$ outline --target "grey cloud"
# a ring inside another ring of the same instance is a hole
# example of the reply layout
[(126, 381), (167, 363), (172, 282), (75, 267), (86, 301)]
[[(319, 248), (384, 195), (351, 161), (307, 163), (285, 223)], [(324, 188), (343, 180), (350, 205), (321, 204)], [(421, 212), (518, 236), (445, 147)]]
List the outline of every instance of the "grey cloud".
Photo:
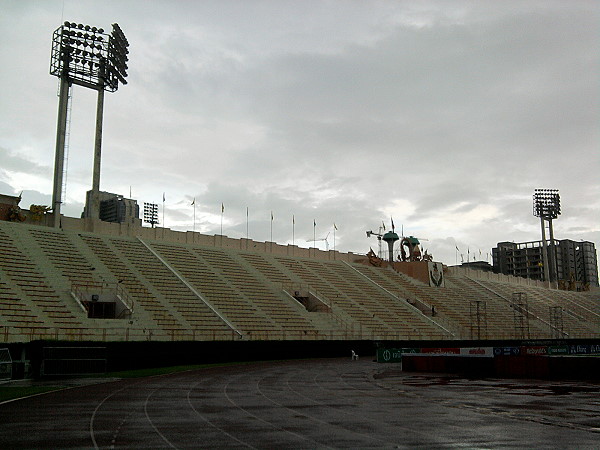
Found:
[[(193, 209), (186, 203), (197, 197), (199, 226), (208, 232), (218, 232), (221, 201), (226, 205), (227, 232), (245, 236), (245, 207), (250, 207), (250, 231), (260, 240), (269, 239), (270, 211), (275, 211), (274, 239), (290, 240), (292, 213), (297, 215), (299, 235), (311, 237), (314, 218), (325, 235), (336, 221), (341, 246), (356, 251), (375, 245), (363, 233), (391, 215), (408, 230), (423, 231), (431, 240), (428, 247), (445, 262), (454, 263), (455, 245), (490, 247), (503, 240), (537, 240), (540, 228), (531, 214), (531, 195), (535, 187), (557, 187), (564, 196), (563, 229), (568, 235), (596, 236), (598, 209), (598, 74), (597, 5), (593, 2), (454, 2), (450, 8), (445, 2), (343, 4), (335, 2), (114, 2), (110, 7), (66, 1), (65, 17), (102, 26), (118, 21), (131, 42), (129, 84), (105, 99), (102, 187), (125, 194), (130, 185), (139, 200), (159, 201), (163, 191), (167, 192), (166, 224), (191, 229)], [(4, 61), (18, 61), (0, 73), (2, 85), (12, 87), (0, 109), (0, 147), (0, 166), (8, 179), (28, 164), (39, 179), (50, 180), (56, 118), (56, 80), (47, 73), (51, 32), (61, 22), (52, 4), (14, 1), (0, 20), (0, 26), (8, 32), (26, 23), (34, 30), (30, 40), (0, 49)], [(75, 193), (88, 189), (96, 96), (77, 86), (74, 91), (69, 181)], [(497, 217), (483, 217), (471, 223), (478, 211), (496, 211)]]

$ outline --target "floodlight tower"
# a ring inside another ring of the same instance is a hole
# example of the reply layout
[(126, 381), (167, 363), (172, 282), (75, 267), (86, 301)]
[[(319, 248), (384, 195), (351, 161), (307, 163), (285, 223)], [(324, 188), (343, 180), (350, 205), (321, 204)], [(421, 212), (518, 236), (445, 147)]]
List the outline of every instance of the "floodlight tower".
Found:
[(152, 224), (151, 225), (153, 229), (157, 223), (159, 225), (158, 214), (158, 204), (144, 202), (144, 222)]
[(109, 35), (101, 28), (92, 27), (88, 25), (66, 22), (53, 32), (50, 74), (60, 78), (59, 105), (57, 124), (53, 194), (52, 206), (54, 218), (54, 226), (59, 228), (62, 196), (65, 144), (69, 90), (74, 83), (98, 92), (94, 154), (91, 207), (88, 215), (95, 218), (99, 217), (99, 193), (104, 91), (115, 92), (120, 84), (126, 84), (128, 53), (129, 44), (118, 24), (112, 24), (112, 31)]
[[(560, 199), (557, 189), (535, 189), (533, 199), (533, 212), (534, 216), (539, 217), (541, 222), (542, 242), (542, 253), (544, 273), (544, 281), (551, 282), (556, 281), (557, 277), (556, 268), (556, 253), (554, 243), (554, 236), (552, 220), (557, 218), (561, 214)], [(546, 238), (546, 222), (548, 222), (548, 226), (550, 238), (551, 258), (549, 258), (548, 251), (548, 244)], [(552, 271), (549, 269), (552, 265)]]

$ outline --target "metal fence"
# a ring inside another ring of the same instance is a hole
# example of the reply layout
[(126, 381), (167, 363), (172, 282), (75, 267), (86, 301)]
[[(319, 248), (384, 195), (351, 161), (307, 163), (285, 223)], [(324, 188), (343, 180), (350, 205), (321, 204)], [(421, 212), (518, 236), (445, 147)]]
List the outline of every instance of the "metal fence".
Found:
[[(321, 340), (325, 341), (348, 340), (444, 340), (469, 339), (469, 335), (449, 337), (446, 333), (405, 333), (390, 331), (373, 331), (361, 327), (357, 328), (338, 329), (326, 331), (300, 330), (287, 331), (271, 330), (254, 330), (244, 332), (241, 337), (232, 330), (152, 329), (132, 327), (122, 328), (88, 328), (82, 327), (74, 328), (52, 327), (17, 327), (3, 326), (0, 333), (0, 342), (28, 342), (38, 340), (73, 341), (80, 342), (91, 341), (95, 342), (134, 341), (241, 341), (262, 341), (266, 340), (279, 341), (284, 340), (305, 341)], [(518, 338), (512, 330), (502, 333), (489, 333), (486, 339), (513, 339)], [(552, 337), (549, 332), (532, 332), (529, 339), (547, 339)], [(600, 331), (596, 333), (581, 333), (571, 338), (600, 338)]]

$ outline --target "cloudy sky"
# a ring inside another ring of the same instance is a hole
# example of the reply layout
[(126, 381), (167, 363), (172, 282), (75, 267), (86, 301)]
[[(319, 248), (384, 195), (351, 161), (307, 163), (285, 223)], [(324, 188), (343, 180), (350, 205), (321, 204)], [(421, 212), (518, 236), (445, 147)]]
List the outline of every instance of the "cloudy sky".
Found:
[[(394, 222), (398, 232), (419, 237), (434, 259), (452, 265), (468, 253), (484, 260), (498, 242), (540, 240), (540, 221), (531, 214), (534, 188), (559, 188), (563, 213), (555, 223), (555, 237), (600, 242), (599, 26), (600, 4), (596, 1), (271, 1), (4, 0), (0, 8), (0, 61), (0, 194), (23, 194), (22, 206), (51, 203), (59, 80), (48, 73), (52, 33), (65, 19), (108, 29), (117, 21), (130, 42), (129, 83), (105, 98), (101, 189), (159, 205), (162, 222), (163, 191), (166, 227), (220, 234), (222, 205), (223, 234), (233, 237), (249, 237), (259, 241), (270, 240), (272, 211), (274, 242), (292, 243), (292, 220), (295, 216), (295, 244), (310, 247), (316, 220), (316, 239), (327, 237), (338, 250), (365, 253), (378, 242), (364, 233)], [(96, 92), (75, 86), (73, 92), (64, 214), (78, 217), (91, 184)]]

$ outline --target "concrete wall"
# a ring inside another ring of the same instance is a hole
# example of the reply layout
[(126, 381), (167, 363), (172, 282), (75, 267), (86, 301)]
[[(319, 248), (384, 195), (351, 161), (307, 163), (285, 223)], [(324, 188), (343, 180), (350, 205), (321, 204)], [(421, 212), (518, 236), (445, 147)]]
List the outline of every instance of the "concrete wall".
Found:
[[(141, 226), (139, 219), (128, 223), (113, 223), (87, 218), (83, 219), (61, 216), (62, 229), (80, 232), (91, 232), (104, 235), (138, 237), (142, 239), (185, 244), (193, 244), (239, 250), (245, 250), (283, 256), (288, 256), (319, 259), (320, 260), (340, 260), (348, 262), (353, 262), (363, 256), (351, 252), (345, 253), (331, 250), (325, 251), (314, 248), (306, 248), (288, 244), (284, 245), (271, 242), (261, 242), (243, 238), (237, 239), (219, 235), (206, 235), (198, 232), (186, 231), (177, 231), (167, 228), (157, 227), (153, 228)], [(51, 226), (53, 222), (52, 214), (47, 214), (40, 223), (27, 220), (28, 224)]]
[(462, 276), (470, 277), (474, 279), (495, 281), (519, 285), (532, 286), (547, 288), (549, 287), (547, 282), (508, 275), (499, 274), (491, 272), (477, 270), (461, 267), (448, 267), (447, 269), (449, 275), (461, 277)]
[(429, 276), (428, 263), (427, 261), (417, 261), (413, 262), (395, 262), (393, 263), (395, 271), (403, 273), (428, 285), (430, 284)]

